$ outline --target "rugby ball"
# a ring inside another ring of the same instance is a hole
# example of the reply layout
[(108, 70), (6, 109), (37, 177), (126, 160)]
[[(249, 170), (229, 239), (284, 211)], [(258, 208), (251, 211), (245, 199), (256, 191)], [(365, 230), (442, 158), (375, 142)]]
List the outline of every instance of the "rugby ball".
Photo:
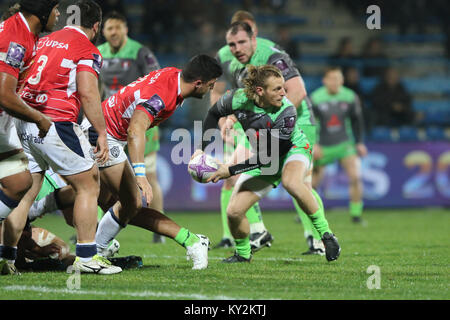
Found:
[(192, 178), (196, 181), (201, 183), (205, 183), (213, 174), (213, 173), (217, 171), (218, 167), (219, 167), (214, 158), (206, 154), (203, 153), (198, 155), (191, 160), (188, 165), (188, 171)]

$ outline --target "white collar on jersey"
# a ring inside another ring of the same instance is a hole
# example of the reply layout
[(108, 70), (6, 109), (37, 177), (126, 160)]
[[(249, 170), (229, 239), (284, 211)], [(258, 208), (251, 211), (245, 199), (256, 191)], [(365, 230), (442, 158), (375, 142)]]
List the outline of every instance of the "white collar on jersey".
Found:
[(19, 15), (24, 23), (27, 27), (27, 28), (31, 33), (31, 30), (27, 21), (21, 12), (19, 12)]
[(76, 26), (65, 26), (64, 29), (72, 29), (77, 31), (84, 35), (85, 37), (89, 39), (87, 35), (80, 27)]

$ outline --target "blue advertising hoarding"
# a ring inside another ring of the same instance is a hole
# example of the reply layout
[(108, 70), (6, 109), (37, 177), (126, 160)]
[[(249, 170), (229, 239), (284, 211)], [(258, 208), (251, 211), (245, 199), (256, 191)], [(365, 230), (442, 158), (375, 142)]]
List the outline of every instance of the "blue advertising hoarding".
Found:
[[(366, 208), (399, 207), (437, 206), (450, 207), (450, 142), (424, 142), (422, 143), (371, 143), (367, 144), (369, 155), (362, 160), (362, 179), (364, 186), (364, 200)], [(173, 144), (162, 144), (158, 157), (158, 177), (164, 193), (164, 205), (166, 211), (220, 210), (220, 190), (223, 182), (215, 184), (202, 184), (194, 181), (187, 172), (187, 164), (173, 164), (172, 158)], [(348, 190), (348, 180), (345, 173), (336, 162), (327, 167), (319, 191), (327, 208), (347, 206), (349, 197)], [(260, 203), (262, 209), (287, 210), (293, 209), (291, 196), (280, 186), (272, 191)]]

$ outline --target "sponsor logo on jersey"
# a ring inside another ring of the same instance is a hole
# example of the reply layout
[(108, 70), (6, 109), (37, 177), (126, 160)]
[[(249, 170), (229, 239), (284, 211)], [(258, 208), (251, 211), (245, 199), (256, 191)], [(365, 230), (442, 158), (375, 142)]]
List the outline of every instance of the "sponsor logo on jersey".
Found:
[(285, 117), (283, 120), (283, 127), (289, 128), (293, 128), (295, 126), (296, 118), (295, 116), (291, 116), (289, 117)]
[(94, 70), (97, 74), (100, 74), (100, 70), (102, 66), (102, 59), (101, 55), (95, 54), (94, 53), (92, 54), (94, 58), (93, 62), (93, 66), (92, 66)]
[(274, 65), (281, 71), (284, 76), (287, 72), (288, 72), (289, 68), (288, 64), (283, 60), (285, 59), (280, 59), (276, 61), (275, 61)]
[(0, 25), (0, 33), (4, 30), (4, 26), (5, 22), (2, 22)]
[(40, 104), (42, 104), (46, 102), (47, 102), (48, 98), (49, 97), (45, 94), (39, 94), (36, 98), (36, 102)]
[(20, 68), (23, 64), (23, 60), (25, 56), (25, 52), (26, 50), (23, 46), (19, 44), (14, 42), (10, 42), (7, 54), (5, 60), (5, 62), (9, 65), (14, 68)]
[(145, 56), (145, 58), (147, 65), (154, 65), (156, 62), (154, 57), (152, 56), (154, 55), (149, 54)]
[(339, 105), (339, 106), (341, 109), (341, 110), (345, 112), (348, 108), (349, 107), (347, 103), (343, 102), (342, 101)]
[(24, 91), (20, 94), (23, 99), (28, 101), (31, 102), (35, 101), (38, 104), (43, 104), (48, 101), (48, 96), (45, 94), (34, 94), (28, 91)]
[(165, 105), (162, 99), (156, 94), (154, 94), (150, 99), (143, 103), (143, 105), (148, 112), (154, 117), (156, 117), (161, 110), (165, 108)]
[(113, 108), (115, 106), (116, 102), (116, 98), (114, 95), (110, 97), (107, 101), (108, 107)]
[(65, 43), (54, 40), (49, 39), (49, 37), (45, 37), (41, 39), (40, 39), (37, 46), (37, 50), (42, 49), (44, 46), (49, 47), (68, 50), (69, 49), (69, 45)]

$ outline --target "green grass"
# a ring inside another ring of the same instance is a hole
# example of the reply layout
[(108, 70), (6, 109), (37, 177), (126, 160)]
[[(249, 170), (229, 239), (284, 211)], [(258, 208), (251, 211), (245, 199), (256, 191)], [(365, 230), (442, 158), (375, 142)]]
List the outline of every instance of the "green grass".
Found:
[[(115, 276), (81, 275), (81, 290), (71, 291), (65, 286), (69, 275), (63, 272), (25, 273), (18, 277), (0, 276), (0, 299), (162, 299), (166, 300), (183, 299), (215, 300), (220, 299), (338, 299), (450, 299), (450, 214), (441, 209), (418, 209), (414, 210), (367, 210), (364, 217), (368, 223), (367, 227), (352, 225), (347, 212), (339, 210), (328, 211), (327, 217), (331, 227), (338, 237), (342, 248), (341, 256), (336, 262), (328, 263), (324, 257), (299, 255), (306, 249), (302, 226), (294, 221), (294, 212), (264, 212), (264, 222), (275, 238), (273, 246), (257, 252), (250, 264), (222, 264), (220, 260), (232, 254), (231, 250), (223, 249), (209, 251), (209, 266), (206, 270), (194, 271), (185, 257), (185, 250), (170, 239), (164, 245), (151, 243), (152, 236), (149, 232), (130, 226), (119, 234), (118, 239), (121, 244), (120, 256), (129, 255), (143, 256), (144, 268), (127, 270)], [(171, 217), (178, 223), (194, 232), (208, 235), (213, 245), (221, 239), (220, 219), (218, 213), (172, 213)], [(67, 241), (74, 232), (59, 216), (47, 216), (34, 224), (48, 229)], [(366, 273), (371, 264), (380, 267), (381, 289), (368, 290), (366, 282), (372, 274)]]

